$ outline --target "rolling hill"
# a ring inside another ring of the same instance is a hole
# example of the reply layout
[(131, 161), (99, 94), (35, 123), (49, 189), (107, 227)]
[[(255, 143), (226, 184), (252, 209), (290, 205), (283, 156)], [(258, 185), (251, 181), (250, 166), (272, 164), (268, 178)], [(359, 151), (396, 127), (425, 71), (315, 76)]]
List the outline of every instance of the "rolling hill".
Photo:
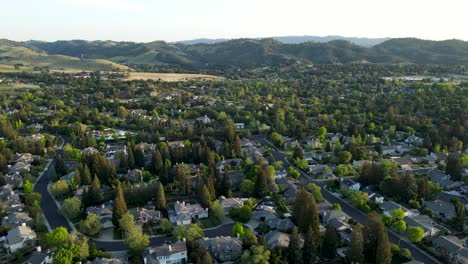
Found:
[(129, 71), (128, 67), (103, 59), (81, 59), (65, 55), (57, 54), (51, 55), (37, 47), (32, 46), (27, 43), (16, 42), (8, 40), (0, 40), (0, 71), (6, 72), (23, 71), (32, 71), (39, 68), (47, 68), (54, 71), (94, 71), (98, 70), (103, 71)]
[[(63, 60), (56, 63), (59, 67), (66, 65), (65, 58), (69, 59), (70, 63), (80, 64), (90, 60), (95, 63), (103, 62), (96, 59), (108, 60), (115, 63), (131, 65), (138, 64), (164, 66), (174, 66), (193, 69), (201, 68), (232, 67), (256, 67), (280, 65), (295, 63), (314, 64), (351, 63), (361, 62), (376, 63), (404, 63), (427, 64), (463, 64), (468, 65), (468, 42), (458, 40), (432, 41), (411, 38), (391, 39), (371, 47), (365, 47), (354, 44), (346, 40), (336, 40), (325, 42), (308, 42), (292, 44), (285, 43), (272, 38), (267, 39), (240, 39), (210, 43), (187, 44), (158, 41), (146, 43), (106, 41), (86, 41), (80, 40), (48, 42), (31, 41), (17, 44), (19, 48), (47, 57), (51, 60)], [(87, 58), (81, 61), (75, 58)], [(46, 52), (44, 56), (42, 52)]]

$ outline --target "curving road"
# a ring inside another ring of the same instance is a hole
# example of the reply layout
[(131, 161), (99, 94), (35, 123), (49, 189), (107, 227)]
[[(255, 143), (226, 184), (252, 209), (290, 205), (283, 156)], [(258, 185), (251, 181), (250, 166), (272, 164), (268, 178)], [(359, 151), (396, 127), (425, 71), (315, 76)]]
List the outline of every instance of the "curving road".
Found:
[[(313, 182), (320, 186), (325, 200), (332, 204), (337, 202), (342, 207), (342, 211), (364, 226), (366, 226), (367, 220), (367, 216), (363, 212), (352, 206), (344, 200), (336, 196), (325, 188), (326, 183), (325, 182), (312, 179), (304, 172), (300, 169), (296, 168), (301, 174), (299, 180), (303, 183)], [(404, 236), (398, 234), (387, 227), (389, 238), (391, 242), (398, 245), (402, 248), (409, 248), (413, 258), (426, 264), (439, 264), (440, 262), (412, 243)], [(267, 140), (265, 135), (260, 135), (255, 137), (255, 139), (263, 144), (273, 147), (276, 151), (272, 154), (276, 160), (284, 160), (283, 167), (284, 165), (286, 170), (288, 166), (294, 166), (287, 160), (287, 156), (269, 141)]]

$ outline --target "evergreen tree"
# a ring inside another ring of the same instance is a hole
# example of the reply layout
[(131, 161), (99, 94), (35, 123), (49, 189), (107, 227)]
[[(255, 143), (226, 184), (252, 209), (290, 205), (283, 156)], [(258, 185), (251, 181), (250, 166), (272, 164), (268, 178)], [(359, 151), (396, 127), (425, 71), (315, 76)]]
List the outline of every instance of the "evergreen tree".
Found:
[(376, 255), (376, 263), (383, 264), (390, 264), (392, 263), (392, 259), (391, 244), (388, 237), (387, 231), (385, 228), (380, 234), (378, 239), (378, 243)]
[(234, 152), (237, 158), (239, 158), (243, 156), (242, 153), (242, 146), (241, 141), (238, 135), (236, 135), (234, 143), (234, 148), (233, 146)]
[(158, 149), (152, 153), (152, 157), (150, 165), (150, 172), (154, 174), (158, 174), (162, 168), (163, 167), (163, 163), (162, 159), (161, 154)]
[(362, 227), (360, 225), (356, 225), (353, 229), (352, 237), (351, 239), (351, 243), (346, 253), (346, 258), (347, 262), (352, 263), (363, 263), (364, 259), (364, 240), (362, 231)]
[(163, 186), (161, 182), (158, 182), (157, 187), (156, 196), (157, 194), (155, 207), (159, 210), (165, 210), (166, 208), (166, 203), (165, 192)]
[(126, 203), (124, 197), (124, 191), (119, 181), (118, 184), (116, 188), (116, 192), (114, 201), (113, 206), (112, 222), (115, 227), (119, 227), (119, 221), (122, 216), (127, 212), (127, 208)]
[(89, 169), (88, 165), (85, 164), (83, 170), (82, 176), (82, 180), (84, 185), (90, 185), (92, 181), (90, 169)]
[(204, 207), (210, 206), (209, 205), (211, 201), (210, 194), (208, 188), (203, 184), (199, 193), (201, 202)]
[(219, 195), (222, 195), (226, 197), (230, 197), (232, 196), (231, 185), (231, 181), (227, 173), (225, 172), (222, 179), (221, 184), (221, 189)]
[(75, 171), (75, 173), (73, 177), (75, 177), (75, 182), (76, 186), (81, 186), (82, 182), (81, 179), (80, 170), (77, 168)]
[(263, 164), (260, 169), (257, 176), (255, 184), (255, 193), (258, 198), (262, 198), (268, 194), (269, 192), (268, 188), (269, 180), (269, 175), (268, 166), (264, 164)]
[(122, 172), (127, 172), (128, 168), (128, 161), (126, 156), (124, 152), (123, 151), (119, 153), (120, 160), (119, 165), (119, 171)]
[(303, 150), (300, 146), (296, 146), (294, 149), (293, 156), (293, 160), (299, 159), (303, 159), (304, 155), (304, 151)]
[(319, 222), (318, 213), (314, 197), (303, 188), (301, 188), (297, 196), (296, 195), (296, 200), (293, 206), (293, 214), (297, 224), (299, 228), (302, 232), (307, 232), (308, 227), (310, 226), (315, 234), (319, 234)]
[(135, 167), (135, 159), (132, 147), (128, 147), (128, 153), (127, 162), (129, 169), (134, 169)]
[(309, 226), (305, 235), (304, 241), (303, 252), (303, 260), (304, 264), (310, 264), (315, 263), (315, 259), (319, 242), (320, 237), (319, 234), (314, 233), (313, 228)]
[(325, 237), (323, 242), (322, 251), (323, 256), (329, 258), (334, 258), (336, 254), (336, 250), (338, 242), (337, 238), (337, 234), (335, 229), (331, 224), (327, 225), (326, 230)]
[(292, 230), (290, 241), (288, 248), (288, 253), (287, 255), (289, 263), (302, 263), (301, 244), (301, 243), (297, 227), (294, 226)]
[(57, 175), (62, 176), (67, 174), (68, 172), (68, 168), (65, 163), (61, 155), (60, 154), (56, 156), (55, 170), (57, 174)]
[(145, 165), (145, 157), (143, 151), (139, 148), (135, 148), (134, 152), (134, 156), (135, 164), (136, 168), (143, 168)]
[(99, 178), (95, 175), (92, 183), (91, 184), (87, 193), (87, 200), (90, 205), (97, 205), (101, 202), (102, 198), (102, 194), (101, 191)]

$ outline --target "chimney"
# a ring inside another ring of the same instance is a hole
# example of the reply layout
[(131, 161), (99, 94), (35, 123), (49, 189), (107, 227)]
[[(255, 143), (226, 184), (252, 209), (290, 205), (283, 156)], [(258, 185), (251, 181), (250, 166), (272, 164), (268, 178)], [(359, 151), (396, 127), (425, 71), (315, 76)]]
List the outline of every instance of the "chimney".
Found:
[(42, 251), (41, 246), (39, 246), (36, 248), (37, 252), (41, 252)]
[(186, 238), (184, 236), (183, 241), (184, 242), (186, 242)]
[(144, 264), (147, 264), (147, 258), (146, 257), (142, 260), (144, 260)]
[(172, 247), (173, 246), (169, 245), (168, 246), (169, 251), (172, 251)]
[(25, 227), (26, 227), (26, 223), (22, 223), (22, 226)]
[(105, 204), (103, 204), (101, 205), (102, 209), (105, 209)]
[(238, 231), (237, 234), (237, 238), (240, 238), (240, 235)]

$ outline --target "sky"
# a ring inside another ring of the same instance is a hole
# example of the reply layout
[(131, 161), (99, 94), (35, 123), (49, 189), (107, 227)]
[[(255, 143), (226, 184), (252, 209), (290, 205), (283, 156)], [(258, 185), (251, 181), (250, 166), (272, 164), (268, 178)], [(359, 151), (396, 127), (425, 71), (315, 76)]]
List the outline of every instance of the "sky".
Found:
[(147, 42), (157, 40), (174, 41), (201, 38), (227, 38), (287, 36), (300, 36), (307, 35), (316, 36), (339, 35), (349, 37), (414, 37), (433, 40), (456, 39), (468, 40), (468, 17), (466, 13), (468, 6), (468, 0), (283, 0), (55, 0), (0, 0), (0, 11), (2, 18), (0, 24), (0, 38), (22, 41), (34, 39), (48, 41), (78, 39)]

